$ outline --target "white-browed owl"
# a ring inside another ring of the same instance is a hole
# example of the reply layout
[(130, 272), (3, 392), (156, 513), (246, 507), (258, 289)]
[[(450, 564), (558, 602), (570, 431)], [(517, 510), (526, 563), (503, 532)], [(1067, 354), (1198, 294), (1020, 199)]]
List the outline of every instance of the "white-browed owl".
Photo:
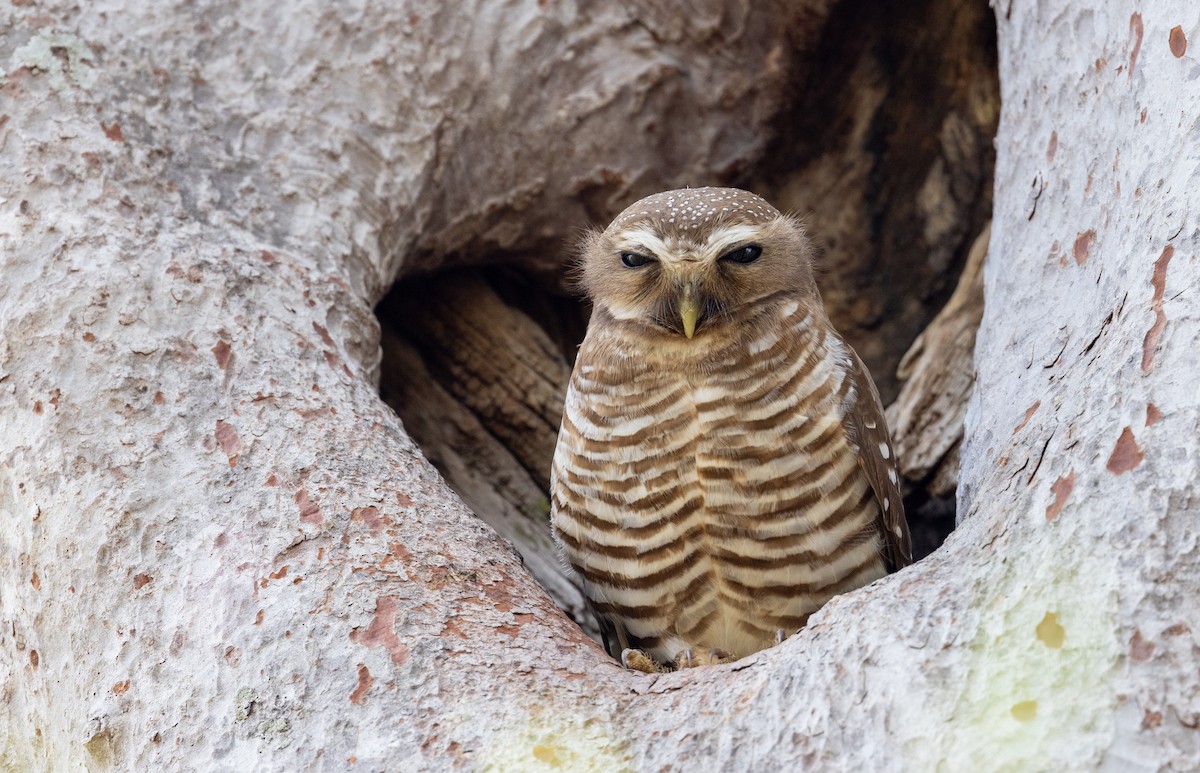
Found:
[(801, 224), (752, 193), (728, 188), (694, 188), (656, 194), (629, 206), (606, 230), (587, 236), (581, 251), (580, 282), (594, 310), (570, 380), (551, 478), (553, 531), (599, 619), (608, 651), (631, 668), (653, 670), (723, 662), (764, 649), (804, 626), (810, 614), (836, 595), (869, 583), (911, 562), (911, 544), (902, 504), (898, 470), (876, 387), (859, 358), (831, 326), (814, 282), (810, 243)]

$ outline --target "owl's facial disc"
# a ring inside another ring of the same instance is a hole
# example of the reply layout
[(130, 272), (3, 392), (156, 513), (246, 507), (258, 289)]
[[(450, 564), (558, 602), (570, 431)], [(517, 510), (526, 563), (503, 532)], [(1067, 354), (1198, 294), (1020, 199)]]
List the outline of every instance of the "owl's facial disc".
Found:
[(681, 343), (698, 343), (747, 334), (747, 325), (756, 325), (788, 296), (818, 298), (811, 274), (811, 248), (801, 225), (749, 192), (723, 188), (691, 188), (652, 195), (630, 206), (603, 231), (591, 234), (582, 245), (581, 285), (596, 306), (617, 321), (651, 329), (658, 335), (673, 337)]
[(612, 290), (622, 287), (626, 292), (607, 292), (599, 299), (612, 315), (622, 320), (642, 319), (658, 328), (691, 339), (718, 318), (730, 319), (729, 312), (746, 302), (746, 282), (760, 273), (754, 265), (764, 252), (759, 227), (747, 224), (719, 227), (705, 235), (663, 233), (653, 223), (627, 229), (609, 243)]

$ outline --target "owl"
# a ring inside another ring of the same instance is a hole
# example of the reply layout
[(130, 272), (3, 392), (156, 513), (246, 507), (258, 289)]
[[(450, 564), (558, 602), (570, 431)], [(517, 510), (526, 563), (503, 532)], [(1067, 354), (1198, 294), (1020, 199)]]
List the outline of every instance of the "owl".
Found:
[(551, 523), (556, 538), (600, 622), (607, 650), (631, 669), (659, 671), (731, 661), (771, 646), (799, 629), (830, 598), (869, 583), (911, 562), (911, 543), (902, 503), (898, 469), (877, 390), (862, 361), (831, 325), (814, 282), (810, 241), (800, 223), (747, 191), (725, 188), (694, 188), (656, 194), (631, 205), (603, 231), (588, 235), (581, 246), (579, 280), (594, 309), (570, 379), (551, 475)]

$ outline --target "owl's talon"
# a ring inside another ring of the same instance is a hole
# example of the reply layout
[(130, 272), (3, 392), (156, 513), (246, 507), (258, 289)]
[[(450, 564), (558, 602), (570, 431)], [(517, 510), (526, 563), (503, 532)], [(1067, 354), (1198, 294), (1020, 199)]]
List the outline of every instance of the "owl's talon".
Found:
[(781, 644), (788, 636), (787, 632), (783, 628), (777, 629), (775, 636), (775, 645)]
[(621, 654), (621, 663), (626, 669), (646, 673), (665, 673), (670, 671), (671, 669), (653, 660), (644, 650), (627, 648)]
[(736, 659), (731, 653), (721, 648), (688, 648), (678, 652), (673, 660), (676, 669), (694, 668), (709, 665), (717, 665), (732, 662)]

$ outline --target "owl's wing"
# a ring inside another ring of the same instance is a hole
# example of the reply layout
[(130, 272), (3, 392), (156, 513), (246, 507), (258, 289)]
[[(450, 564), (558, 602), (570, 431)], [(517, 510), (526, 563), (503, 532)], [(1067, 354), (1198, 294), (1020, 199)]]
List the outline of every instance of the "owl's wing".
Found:
[(844, 423), (850, 442), (857, 447), (859, 464), (869, 480), (880, 509), (879, 528), (884, 535), (886, 556), (894, 571), (912, 563), (911, 537), (904, 512), (898, 462), (892, 445), (879, 395), (872, 379), (857, 354), (847, 345), (851, 355), (850, 373), (854, 386), (854, 400), (847, 408)]

